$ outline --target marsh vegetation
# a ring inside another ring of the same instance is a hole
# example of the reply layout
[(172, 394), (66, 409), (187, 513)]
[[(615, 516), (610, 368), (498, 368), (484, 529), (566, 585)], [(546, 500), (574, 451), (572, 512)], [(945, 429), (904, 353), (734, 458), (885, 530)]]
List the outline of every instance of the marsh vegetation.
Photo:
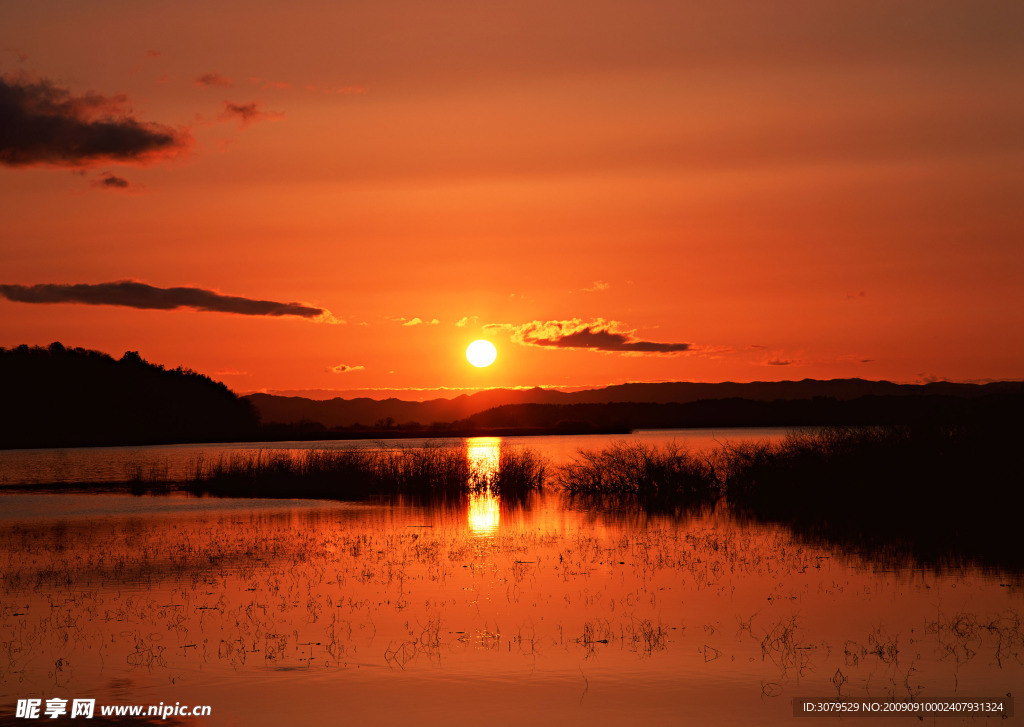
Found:
[(573, 495), (631, 497), (641, 506), (674, 509), (719, 503), (737, 515), (783, 524), (804, 535), (876, 551), (894, 549), (913, 553), (924, 560), (967, 559), (1015, 569), (1024, 566), (1024, 551), (1016, 534), (1024, 504), (1024, 465), (1016, 453), (1018, 428), (1001, 428), (964, 424), (957, 426), (830, 428), (792, 433), (780, 441), (725, 442), (719, 448), (695, 452), (672, 444), (658, 448), (639, 442), (617, 444), (599, 451), (580, 451), (572, 461), (556, 470), (556, 482)]
[[(426, 713), (444, 715), (446, 724), (475, 724), (489, 700), (551, 719), (616, 725), (632, 713), (668, 723), (684, 707), (705, 722), (721, 715), (721, 702), (702, 697), (708, 683), (730, 702), (730, 714), (763, 724), (790, 724), (792, 696), (920, 698), (943, 694), (955, 683), (975, 697), (985, 688), (1003, 691), (1024, 676), (1024, 603), (1020, 579), (997, 579), (975, 570), (920, 571), (843, 554), (793, 538), (784, 528), (737, 522), (716, 513), (682, 518), (636, 509), (614, 513), (575, 509), (551, 492), (529, 509), (513, 504), (480, 504), (385, 505), (325, 503), (303, 510), (282, 503), (273, 511), (230, 509), (187, 515), (160, 514), (0, 524), (0, 563), (5, 597), (0, 608), (0, 695), (13, 697), (94, 695), (109, 702), (184, 701), (214, 704), (218, 713), (247, 724), (311, 723), (333, 712), (340, 700), (353, 721), (397, 721)], [(458, 711), (469, 685), (482, 700), (477, 708)], [(530, 700), (517, 699), (525, 684), (534, 690)]]
[[(531, 449), (502, 448), (482, 466), (471, 457), (466, 447), (429, 443), (419, 447), (402, 446), (369, 448), (313, 449), (298, 451), (242, 451), (212, 460), (196, 459), (186, 477), (185, 487), (198, 494), (234, 497), (289, 497), (346, 500), (355, 500), (376, 496), (459, 497), (471, 491), (492, 489), (504, 498), (519, 499), (542, 488), (546, 470), (545, 461)], [(153, 484), (164, 482), (158, 476)]]
[(177, 469), (157, 459), (125, 467), (127, 486), (137, 494), (180, 491), (226, 497), (355, 500), (394, 496), (464, 500), (469, 493), (490, 490), (507, 502), (524, 502), (547, 486), (569, 493), (578, 505), (680, 513), (718, 507), (737, 516), (786, 525), (801, 535), (880, 553), (889, 550), (912, 553), (924, 560), (962, 559), (1011, 568), (1024, 568), (1024, 554), (1015, 535), (1017, 515), (1024, 507), (1024, 461), (1014, 455), (1023, 432), (1004, 420), (995, 425), (969, 421), (956, 424), (814, 429), (769, 439), (715, 440), (714, 445), (691, 449), (680, 441), (603, 438), (603, 447), (581, 447), (557, 461), (528, 445), (511, 446), (499, 437), (406, 444), (394, 442), (369, 446), (243, 449), (223, 448), (209, 456), (200, 451)]
[[(156, 460), (131, 472), (139, 492), (161, 490), (167, 497), (97, 496), (116, 515), (51, 518), (45, 510), (73, 511), (70, 495), (0, 495), (38, 500), (42, 509), (27, 519), (0, 519), (0, 691), (8, 697), (95, 694), (111, 701), (157, 702), (178, 691), (247, 723), (280, 724), (284, 704), (314, 723), (340, 698), (352, 720), (400, 722), (427, 711), (459, 724), (451, 706), (470, 690), (516, 711), (509, 720), (580, 721), (620, 723), (642, 703), (645, 717), (670, 722), (683, 708), (710, 723), (722, 715), (702, 685), (718, 684), (734, 713), (763, 724), (791, 721), (791, 697), (920, 699), (967, 689), (973, 698), (1024, 679), (1024, 582), (1011, 560), (1019, 545), (976, 558), (947, 529), (939, 532), (962, 558), (954, 565), (945, 555), (920, 568), (924, 552), (911, 528), (888, 532), (870, 520), (871, 509), (845, 505), (850, 492), (872, 492), (878, 509), (963, 475), (954, 465), (979, 449), (969, 433), (865, 429), (800, 432), (774, 441), (720, 442), (715, 448), (689, 449), (677, 442), (613, 441), (553, 464), (534, 450), (491, 439), (427, 446), (230, 452), (191, 460), (184, 478)], [(939, 446), (945, 455), (926, 484), (902, 480)], [(528, 704), (514, 697), (527, 683), (538, 690)], [(996, 564), (997, 572), (970, 566), (969, 559)], [(477, 722), (480, 711), (467, 710), (464, 723)], [(311, 695), (296, 707), (294, 693)]]

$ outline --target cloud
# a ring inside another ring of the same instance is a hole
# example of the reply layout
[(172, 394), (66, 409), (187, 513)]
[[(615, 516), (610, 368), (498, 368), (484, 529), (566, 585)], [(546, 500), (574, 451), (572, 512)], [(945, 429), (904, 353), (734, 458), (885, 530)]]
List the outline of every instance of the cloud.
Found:
[(405, 321), (402, 325), (406, 327), (421, 325), (438, 325), (440, 321), (436, 318), (429, 321), (424, 321), (418, 317), (414, 317), (413, 319)]
[(465, 327), (469, 325), (475, 325), (478, 320), (478, 316), (467, 316), (469, 317), (464, 317), (457, 321), (455, 325), (461, 328)]
[(224, 295), (208, 290), (192, 287), (159, 288), (140, 282), (127, 280), (100, 284), (74, 284), (0, 285), (0, 296), (16, 302), (45, 304), (56, 303), (74, 303), (92, 305), (110, 305), (144, 309), (169, 310), (183, 308), (205, 311), (261, 316), (296, 316), (323, 322), (341, 322), (324, 309), (297, 303), (284, 303)]
[(260, 107), (260, 102), (254, 101), (249, 103), (239, 104), (229, 102), (225, 102), (225, 109), (221, 115), (221, 119), (228, 119), (237, 118), (243, 127), (256, 122), (266, 120), (279, 120), (284, 118), (284, 114), (277, 112), (263, 112)]
[(361, 365), (352, 366), (344, 364), (340, 364), (329, 368), (328, 371), (334, 373), (345, 373), (354, 371), (365, 370), (365, 366)]
[(867, 357), (862, 354), (845, 354), (837, 357), (835, 361), (843, 363), (851, 363), (864, 364), (876, 362), (876, 359)]
[(668, 355), (692, 350), (692, 345), (687, 343), (666, 343), (647, 341), (636, 338), (634, 329), (630, 329), (624, 323), (599, 318), (589, 323), (577, 318), (572, 320), (533, 321), (517, 326), (509, 324), (489, 324), (484, 326), (485, 330), (502, 330), (510, 332), (513, 341), (525, 345), (562, 348), (583, 348), (593, 350), (641, 354)]
[(736, 353), (736, 349), (731, 346), (724, 345), (694, 344), (686, 352), (706, 358), (717, 359), (727, 355)]
[(215, 72), (209, 72), (201, 75), (194, 81), (195, 85), (205, 88), (230, 88), (234, 85), (232, 79)]
[(190, 140), (186, 133), (160, 124), (141, 122), (134, 118), (124, 96), (106, 97), (91, 91), (78, 97), (46, 80), (30, 81), (20, 77), (0, 76), (0, 164), (15, 166), (50, 165), (80, 167), (101, 161), (146, 162), (169, 156), (187, 146)]
[(94, 187), (103, 189), (124, 190), (128, 189), (131, 185), (128, 180), (108, 172), (102, 175), (91, 183)]
[(609, 283), (599, 280), (593, 283), (591, 287), (585, 288), (582, 290), (585, 292), (602, 292), (608, 290), (610, 287)]
[(823, 361), (808, 361), (804, 356), (804, 351), (788, 352), (777, 349), (770, 351), (766, 351), (756, 363), (762, 366), (771, 366), (775, 367), (788, 366), (806, 366), (812, 363), (826, 363)]

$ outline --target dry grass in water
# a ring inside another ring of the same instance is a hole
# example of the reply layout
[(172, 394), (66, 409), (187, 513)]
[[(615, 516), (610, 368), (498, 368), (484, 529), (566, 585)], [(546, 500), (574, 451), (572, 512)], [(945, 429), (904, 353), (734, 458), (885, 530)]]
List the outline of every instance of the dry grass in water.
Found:
[(465, 447), (428, 444), (421, 447), (329, 449), (312, 449), (297, 453), (274, 451), (242, 452), (208, 462), (196, 461), (187, 476), (187, 487), (195, 492), (220, 496), (355, 499), (379, 495), (434, 496), (459, 496), (474, 488), (493, 487), (503, 496), (521, 497), (542, 487), (545, 473), (544, 461), (532, 450), (502, 449), (496, 471), (482, 475), (472, 470)]

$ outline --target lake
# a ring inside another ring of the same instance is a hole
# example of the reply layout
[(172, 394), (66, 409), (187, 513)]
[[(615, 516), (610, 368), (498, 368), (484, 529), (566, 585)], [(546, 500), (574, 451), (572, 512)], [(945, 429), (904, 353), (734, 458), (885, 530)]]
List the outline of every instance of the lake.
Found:
[(182, 479), (198, 460), (213, 461), (236, 453), (268, 450), (293, 452), (311, 449), (384, 448), (419, 447), (428, 442), (457, 445), (469, 442), (500, 443), (504, 446), (533, 448), (556, 465), (564, 463), (579, 449), (600, 449), (614, 442), (639, 440), (655, 445), (675, 441), (695, 451), (717, 446), (727, 441), (778, 440), (785, 436), (787, 428), (763, 428), (650, 430), (628, 435), (557, 435), (553, 436), (455, 439), (332, 440), (279, 442), (190, 444), (177, 445), (0, 450), (0, 485), (124, 482), (138, 475), (146, 476), (155, 472), (173, 479)]
[[(782, 527), (739, 522), (722, 511), (669, 516), (628, 508), (587, 507), (550, 491), (514, 507), (485, 492), (447, 503), (255, 500), (16, 491), (0, 494), (0, 725), (21, 699), (94, 699), (100, 705), (210, 705), (211, 716), (176, 721), (206, 725), (365, 724), (791, 724), (795, 701), (902, 702), (1004, 700), (1024, 682), (1024, 587), (1019, 574), (881, 558), (802, 541)], [(173, 469), (198, 452), (214, 457), (215, 446), (41, 451), (36, 474), (63, 460), (65, 482), (103, 481), (133, 456)], [(490, 467), (501, 446), (533, 446), (558, 464), (580, 446), (599, 448), (618, 438), (471, 439), (466, 446), (474, 467)], [(716, 440), (780, 435), (780, 431), (723, 431), (687, 441), (692, 448), (716, 446)], [(639, 434), (643, 441), (683, 440), (678, 431)], [(799, 717), (797, 724), (834, 724), (840, 717)], [(16, 452), (2, 464), (31, 460), (30, 452)], [(940, 719), (940, 725), (976, 720), (962, 715)], [(102, 452), (119, 463), (101, 467)]]

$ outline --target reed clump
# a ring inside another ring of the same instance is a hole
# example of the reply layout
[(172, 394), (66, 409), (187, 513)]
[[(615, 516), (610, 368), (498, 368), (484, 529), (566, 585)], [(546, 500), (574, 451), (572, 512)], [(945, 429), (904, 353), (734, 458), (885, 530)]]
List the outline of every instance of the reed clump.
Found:
[(1018, 455), (1019, 443), (1011, 430), (976, 424), (928, 425), (833, 429), (792, 434), (778, 444), (746, 443), (728, 447), (720, 455), (729, 463), (724, 470), (723, 488), (732, 509), (742, 515), (786, 524), (803, 534), (872, 549), (889, 546), (913, 551), (926, 560), (939, 560), (951, 556), (1003, 563), (1023, 558), (1016, 535), (1024, 502), (1024, 467)]
[(657, 448), (638, 442), (620, 442), (600, 451), (579, 451), (571, 462), (557, 470), (556, 480), (574, 496), (630, 498), (642, 505), (667, 509), (720, 503), (739, 516), (786, 525), (804, 536), (871, 550), (910, 551), (926, 562), (955, 559), (1019, 565), (1024, 559), (1016, 534), (1024, 507), (1024, 460), (1018, 456), (1021, 427), (1001, 427), (970, 422), (960, 424), (840, 428), (789, 433), (782, 441), (727, 443), (719, 449), (696, 455), (675, 444)]
[(865, 499), (861, 495), (883, 493), (871, 492), (883, 480), (888, 486), (898, 480), (898, 492), (888, 492), (887, 501), (918, 488), (916, 476), (940, 448), (932, 444), (933, 452), (924, 451), (923, 444), (907, 427), (872, 427), (868, 428), (827, 428), (821, 430), (789, 433), (782, 441), (727, 443), (718, 455), (722, 462), (723, 488), (732, 507), (767, 517), (791, 515), (809, 507), (815, 519), (821, 519), (837, 506), (850, 507)]
[(477, 486), (492, 486), (503, 500), (523, 502), (532, 493), (542, 491), (547, 475), (547, 462), (540, 454), (530, 448), (515, 448), (509, 447), (500, 449), (497, 470), (482, 482), (473, 483)]
[(557, 469), (556, 480), (569, 494), (605, 497), (635, 497), (647, 504), (656, 503), (673, 504), (714, 502), (721, 494), (720, 483), (715, 466), (709, 457), (695, 455), (673, 442), (660, 448), (640, 442), (618, 442), (600, 451), (579, 450), (571, 462)]
[(503, 450), (496, 471), (485, 476), (473, 472), (464, 447), (429, 444), (420, 447), (324, 449), (312, 449), (296, 452), (266, 450), (235, 453), (209, 461), (201, 460), (194, 462), (186, 478), (186, 487), (195, 493), (234, 497), (276, 497), (330, 499), (359, 499), (371, 496), (400, 495), (422, 497), (457, 497), (476, 487), (489, 486), (504, 494), (519, 495), (539, 489), (543, 483), (544, 463), (532, 450)]

